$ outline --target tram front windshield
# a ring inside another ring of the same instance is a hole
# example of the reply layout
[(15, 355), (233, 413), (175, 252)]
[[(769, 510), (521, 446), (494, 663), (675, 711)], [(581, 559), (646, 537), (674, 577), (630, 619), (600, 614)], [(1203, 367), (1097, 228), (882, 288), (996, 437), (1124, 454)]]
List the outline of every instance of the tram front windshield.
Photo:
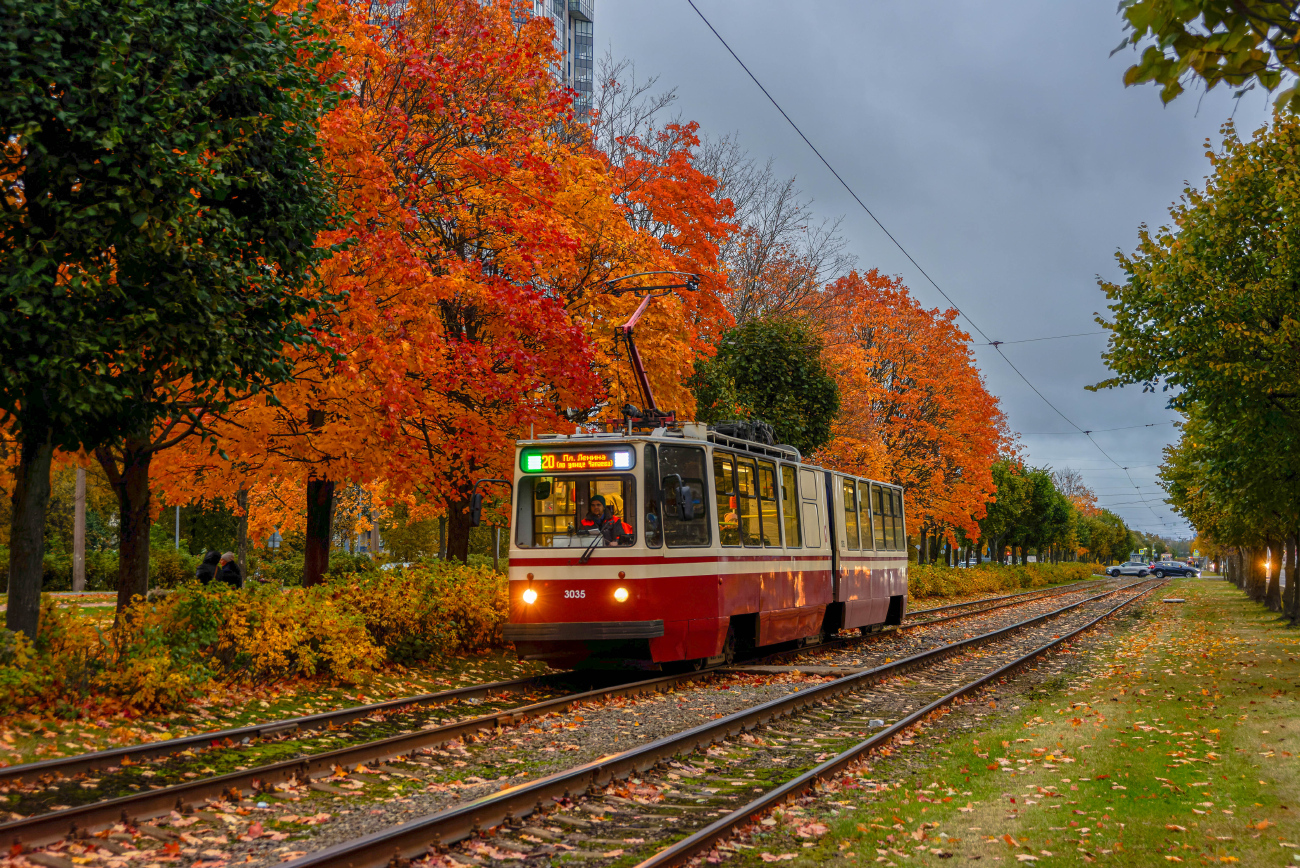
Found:
[(519, 480), (519, 547), (588, 548), (598, 537), (604, 540), (596, 545), (629, 546), (636, 543), (636, 523), (633, 478), (629, 475), (532, 476)]

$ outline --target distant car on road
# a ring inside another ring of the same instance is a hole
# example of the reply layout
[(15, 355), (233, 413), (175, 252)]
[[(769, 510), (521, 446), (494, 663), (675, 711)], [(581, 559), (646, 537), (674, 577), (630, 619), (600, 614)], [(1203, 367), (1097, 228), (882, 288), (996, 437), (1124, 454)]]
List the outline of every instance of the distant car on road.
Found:
[(1163, 578), (1167, 576), (1199, 577), (1200, 571), (1195, 567), (1184, 563), (1171, 561), (1162, 561), (1151, 565), (1151, 573), (1158, 578)]
[(1150, 572), (1150, 565), (1144, 561), (1129, 561), (1117, 566), (1113, 566), (1107, 569), (1107, 574), (1113, 577), (1124, 575), (1135, 575), (1139, 577), (1146, 577)]

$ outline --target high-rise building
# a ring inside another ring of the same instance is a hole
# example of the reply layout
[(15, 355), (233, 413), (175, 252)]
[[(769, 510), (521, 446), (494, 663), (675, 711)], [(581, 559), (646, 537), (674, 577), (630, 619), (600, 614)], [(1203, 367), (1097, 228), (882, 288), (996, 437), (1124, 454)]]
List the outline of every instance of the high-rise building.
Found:
[(556, 74), (562, 83), (576, 91), (574, 110), (579, 117), (584, 117), (590, 112), (594, 85), (594, 12), (595, 0), (532, 0), (534, 15), (550, 18), (555, 30), (555, 46), (562, 56)]

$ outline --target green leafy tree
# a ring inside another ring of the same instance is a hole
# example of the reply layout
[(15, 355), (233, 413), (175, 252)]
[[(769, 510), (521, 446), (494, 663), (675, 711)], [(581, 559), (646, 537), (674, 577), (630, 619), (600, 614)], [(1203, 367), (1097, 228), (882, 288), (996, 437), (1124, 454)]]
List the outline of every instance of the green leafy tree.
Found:
[(1262, 546), (1276, 547), (1300, 525), (1300, 450), (1300, 262), (1300, 117), (1277, 111), (1273, 123), (1245, 142), (1227, 124), (1222, 151), (1209, 155), (1214, 169), (1203, 190), (1189, 189), (1171, 211), (1172, 225), (1152, 233), (1143, 227), (1137, 252), (1118, 257), (1127, 278), (1120, 284), (1101, 284), (1109, 298), (1111, 340), (1105, 359), (1116, 375), (1095, 388), (1140, 384), (1146, 390), (1168, 390), (1169, 404), (1189, 417), (1179, 447), (1167, 453), (1162, 478), (1174, 508), (1220, 544), (1237, 548), (1243, 572), (1236, 575), (1252, 596), (1280, 607), (1279, 589), (1265, 585), (1257, 570), (1263, 562)]
[(764, 421), (773, 426), (778, 442), (794, 446), (807, 455), (831, 440), (831, 423), (840, 406), (838, 386), (822, 360), (820, 341), (806, 324), (794, 320), (755, 319), (727, 331), (720, 340), (715, 357), (698, 362), (693, 386), (697, 399), (699, 421), (715, 423), (740, 418)]
[(102, 460), (121, 502), (119, 604), (148, 587), (149, 461), (154, 451), (200, 429), (203, 415), (289, 377), (285, 347), (311, 345), (316, 338), (303, 323), (329, 300), (305, 291), (315, 265), (328, 251), (315, 247), (316, 235), (332, 221), (333, 200), (316, 145), (317, 120), (335, 92), (320, 70), (332, 52), (305, 12), (282, 14), (255, 0), (0, 0), (0, 148), (0, 419), (21, 443), (13, 496), (8, 627), (33, 634), (37, 628), (42, 526), (53, 449), (107, 449), (113, 461)]
[(1238, 89), (1238, 96), (1257, 84), (1272, 92), (1284, 83), (1291, 83), (1276, 97), (1276, 105), (1294, 110), (1300, 107), (1300, 94), (1293, 83), (1300, 72), (1300, 15), (1295, 4), (1257, 0), (1122, 0), (1120, 8), (1128, 34), (1116, 51), (1130, 45), (1142, 51), (1139, 62), (1126, 71), (1125, 84), (1153, 82), (1161, 86), (1161, 99), (1167, 103), (1185, 91), (1185, 82), (1200, 79), (1208, 90), (1222, 83)]
[(1018, 460), (1003, 458), (993, 464), (992, 473), (997, 492), (987, 506), (985, 517), (979, 521), (983, 543), (989, 546), (990, 556), (999, 561), (1004, 547), (1012, 538), (1028, 507), (1029, 497), (1029, 483)]

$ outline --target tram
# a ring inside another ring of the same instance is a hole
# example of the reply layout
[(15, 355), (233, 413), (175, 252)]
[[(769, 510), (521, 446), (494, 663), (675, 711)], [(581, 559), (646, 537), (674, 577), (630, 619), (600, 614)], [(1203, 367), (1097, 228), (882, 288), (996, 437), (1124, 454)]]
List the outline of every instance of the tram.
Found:
[[(776, 444), (761, 425), (710, 426), (677, 420), (675, 413), (658, 410), (632, 330), (652, 300), (674, 290), (698, 290), (698, 277), (667, 286), (616, 287), (619, 281), (648, 276), (644, 274), (609, 281), (609, 292), (645, 294), (639, 308), (615, 333), (626, 345), (645, 410), (627, 404), (621, 430), (545, 436), (516, 443), (509, 577), (510, 618), (504, 633), (523, 659), (542, 660), (559, 667), (682, 669), (729, 663), (738, 652), (787, 643), (811, 642), (842, 629), (869, 630), (901, 622), (907, 610), (907, 557), (903, 491), (898, 487), (809, 465), (794, 447)], [(482, 501), (476, 487), (472, 521), (477, 522)]]
[[(866, 631), (884, 624), (900, 624), (907, 608), (907, 560), (902, 489), (808, 465), (794, 448), (739, 439), (699, 424), (655, 428), (643, 436), (579, 434), (520, 441), (516, 447), (514, 532), (511, 539), (509, 578), (510, 617), (504, 633), (523, 659), (543, 660), (558, 667), (593, 666), (676, 669), (729, 663), (737, 652), (783, 643), (810, 641), (848, 627)], [(617, 522), (613, 532), (597, 529), (597, 512)]]

